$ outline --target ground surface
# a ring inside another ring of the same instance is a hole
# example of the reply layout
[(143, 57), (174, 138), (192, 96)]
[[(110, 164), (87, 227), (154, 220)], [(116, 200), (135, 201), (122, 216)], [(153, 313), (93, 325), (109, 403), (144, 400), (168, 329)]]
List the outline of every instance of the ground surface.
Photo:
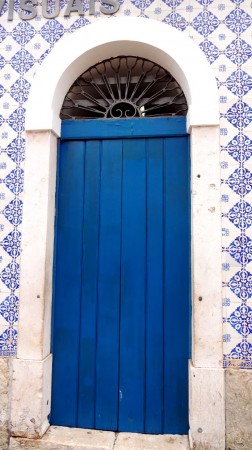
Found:
[(188, 437), (176, 435), (147, 435), (132, 433), (117, 433), (106, 431), (87, 430), (62, 427), (50, 427), (42, 439), (38, 439), (11, 438), (9, 450), (72, 450), (70, 449), (78, 450), (189, 450)]

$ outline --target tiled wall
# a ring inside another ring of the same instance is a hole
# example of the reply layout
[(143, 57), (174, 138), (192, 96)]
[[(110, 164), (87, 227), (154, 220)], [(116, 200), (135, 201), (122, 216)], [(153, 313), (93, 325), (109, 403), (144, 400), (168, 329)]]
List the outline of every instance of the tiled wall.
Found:
[[(221, 147), (220, 152), (221, 170), (222, 234), (223, 258), (222, 262), (223, 282), (223, 315), (224, 319), (223, 334), (224, 366), (236, 365), (252, 369), (252, 173), (252, 21), (252, 2), (247, 0), (120, 0), (120, 8), (115, 16), (136, 16), (150, 18), (164, 22), (180, 30), (194, 40), (205, 54), (216, 76), (219, 88), (221, 123)], [(64, 17), (66, 0), (61, 0), (61, 14), (55, 19), (46, 20), (40, 15), (29, 21), (20, 21), (18, 14), (18, 3), (16, 3), (13, 21), (7, 21), (7, 0), (0, 17), (0, 237), (0, 356), (15, 355), (17, 337), (20, 250), (22, 226), (22, 200), (25, 150), (24, 131), (24, 120), (26, 103), (32, 81), (38, 67), (59, 39), (77, 29), (97, 20), (113, 20), (112, 16), (106, 17), (101, 14), (97, 4), (95, 16), (88, 15), (89, 1), (81, 0), (85, 14), (82, 18), (73, 12), (69, 18)], [(41, 4), (36, 9), (41, 14)]]

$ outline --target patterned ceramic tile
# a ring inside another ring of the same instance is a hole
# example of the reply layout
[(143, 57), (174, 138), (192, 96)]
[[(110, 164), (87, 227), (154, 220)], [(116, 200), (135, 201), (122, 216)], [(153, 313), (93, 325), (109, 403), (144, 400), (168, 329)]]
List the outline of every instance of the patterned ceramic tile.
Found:
[(15, 355), (16, 351), (17, 335), (17, 330), (15, 326), (6, 324), (5, 326), (0, 326), (0, 356), (3, 356), (2, 357)]
[(0, 327), (3, 326), (8, 326), (8, 325), (12, 326), (16, 324), (18, 319), (18, 297), (14, 294), (6, 295), (5, 293), (1, 293), (0, 296)]
[[(252, 49), (252, 9), (250, 3), (240, 0), (122, 0), (117, 16), (141, 16), (161, 21), (176, 28), (192, 38), (206, 56), (218, 81), (220, 93), (220, 142), (221, 146), (220, 163), (222, 184), (221, 188), (223, 256), (222, 263), (223, 285), (223, 334), (224, 364), (252, 368), (252, 251)], [(7, 21), (7, 12), (1, 14), (0, 35), (0, 356), (15, 355), (17, 334), (17, 315), (22, 214), (23, 166), (25, 146), (24, 137), (24, 122), (25, 106), (34, 74), (53, 46), (66, 34), (101, 19), (97, 2), (95, 16), (89, 16), (87, 12), (83, 18), (74, 13), (68, 18), (63, 17), (66, 1), (60, 1), (61, 13), (56, 19), (46, 20), (40, 15), (31, 21), (21, 21), (15, 11), (13, 21)], [(88, 10), (88, 1), (83, 1), (84, 9)], [(37, 8), (41, 14), (41, 6)]]

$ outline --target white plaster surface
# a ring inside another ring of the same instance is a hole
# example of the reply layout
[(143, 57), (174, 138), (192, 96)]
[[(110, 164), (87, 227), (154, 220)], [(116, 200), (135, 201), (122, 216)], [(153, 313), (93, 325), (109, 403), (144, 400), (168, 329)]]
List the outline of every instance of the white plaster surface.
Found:
[(38, 70), (30, 92), (26, 118), (26, 130), (40, 130), (53, 129), (55, 133), (60, 134), (60, 125), (59, 112), (66, 93), (75, 79), (93, 64), (103, 59), (122, 54), (140, 55), (156, 62), (171, 72), (182, 88), (188, 101), (189, 111), (187, 121), (188, 129), (192, 126), (213, 125), (219, 124), (219, 107), (217, 86), (215, 78), (204, 55), (195, 43), (182, 33), (167, 24), (154, 20), (135, 17), (118, 17), (111, 20), (102, 19), (86, 27), (81, 28), (71, 35), (60, 40)]
[(192, 359), (195, 367), (222, 367), (222, 312), (221, 289), (221, 228), (220, 195), (219, 150), (219, 127), (193, 127), (191, 135), (191, 210), (192, 218), (191, 222), (192, 248), (192, 332), (193, 336), (192, 351)]
[(11, 359), (4, 358), (0, 358), (0, 449), (5, 450), (8, 448), (9, 434), (9, 422), (10, 412), (9, 395), (11, 379), (10, 373), (11, 371), (11, 366), (12, 362)]
[(14, 436), (24, 436), (30, 438), (40, 438), (45, 432), (49, 425), (48, 420), (51, 404), (50, 400), (51, 396), (51, 382), (52, 356), (50, 355), (42, 361), (27, 360), (13, 359), (13, 366), (12, 392), (11, 413), (11, 434)]
[(23, 245), (21, 261), (20, 295), (19, 318), (19, 335), (17, 353), (18, 358), (41, 360), (49, 354), (50, 349), (51, 309), (52, 287), (53, 246), (54, 232), (56, 170), (57, 140), (53, 133), (47, 131), (43, 133), (27, 133), (26, 173), (24, 191)]
[(190, 430), (189, 432), (193, 450), (225, 450), (225, 403), (224, 392), (225, 374), (224, 369), (204, 368), (194, 368), (191, 362), (189, 365), (189, 386), (190, 403), (189, 412)]

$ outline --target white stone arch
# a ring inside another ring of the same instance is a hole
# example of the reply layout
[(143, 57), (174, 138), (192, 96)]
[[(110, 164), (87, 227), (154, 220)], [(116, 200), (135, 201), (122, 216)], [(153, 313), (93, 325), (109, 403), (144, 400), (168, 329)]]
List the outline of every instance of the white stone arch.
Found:
[(26, 125), (26, 130), (38, 130), (53, 129), (55, 133), (60, 134), (60, 124), (59, 113), (65, 94), (75, 79), (92, 65), (108, 57), (117, 56), (124, 54), (136, 56), (140, 55), (154, 61), (169, 71), (182, 87), (189, 105), (188, 126), (219, 125), (218, 96), (216, 82), (208, 63), (202, 52), (193, 41), (174, 28), (154, 20), (148, 20), (141, 18), (111, 18), (98, 21), (90, 26), (83, 27), (72, 34), (60, 40), (38, 70), (31, 89), (27, 110)]
[(50, 346), (53, 252), (57, 139), (60, 135), (61, 124), (59, 113), (65, 94), (77, 77), (92, 65), (107, 58), (124, 54), (144, 57), (158, 63), (170, 72), (182, 87), (188, 102), (187, 128), (191, 136), (192, 271), (192, 359), (190, 363), (190, 436), (196, 448), (208, 448), (214, 450), (224, 450), (224, 372), (222, 366), (222, 342), (220, 210), (219, 191), (219, 110), (218, 93), (214, 76), (206, 59), (195, 43), (174, 28), (154, 20), (138, 18), (117, 18), (111, 17), (82, 28), (59, 41), (40, 67), (34, 79), (27, 106), (26, 125), (27, 140), (26, 155), (21, 268), (18, 346), (17, 357), (13, 360), (14, 374), (12, 388), (11, 410), (12, 436), (41, 437), (48, 426), (48, 416), (50, 409), (51, 361)]

